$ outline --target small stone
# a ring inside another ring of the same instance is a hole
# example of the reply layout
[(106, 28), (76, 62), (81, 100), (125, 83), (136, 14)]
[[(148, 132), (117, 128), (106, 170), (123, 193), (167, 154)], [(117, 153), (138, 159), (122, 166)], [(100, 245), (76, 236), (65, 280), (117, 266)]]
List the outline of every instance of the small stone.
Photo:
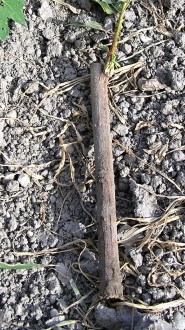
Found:
[(3, 61), (4, 57), (4, 51), (2, 47), (0, 47), (0, 61)]
[(167, 8), (169, 9), (170, 8), (172, 4), (172, 0), (162, 0), (162, 4)]
[(16, 117), (17, 119), (17, 114), (16, 110), (12, 109), (14, 110), (12, 110), (8, 113), (6, 117), (10, 118), (8, 119), (7, 120), (7, 124), (10, 124), (8, 125), (13, 126), (15, 122)]
[(132, 249), (129, 254), (130, 254), (130, 256), (134, 262), (134, 263), (136, 267), (137, 268), (141, 266), (142, 266), (143, 261), (143, 257), (140, 252), (139, 253), (136, 249)]
[(30, 32), (34, 30), (34, 24), (32, 20), (29, 20), (28, 23), (28, 28)]
[(128, 176), (130, 172), (130, 168), (128, 166), (124, 166), (120, 171), (120, 175), (123, 179), (124, 178)]
[(130, 21), (132, 22), (136, 20), (136, 16), (134, 11), (131, 7), (130, 9), (126, 10), (125, 15), (125, 20)]
[(124, 135), (128, 134), (128, 127), (125, 125), (119, 123), (115, 125), (113, 129), (117, 134), (121, 136), (126, 136)]
[(47, 281), (48, 285), (48, 289), (51, 295), (55, 294), (56, 295), (61, 295), (63, 292), (63, 290), (60, 284), (59, 280), (55, 274), (50, 274), (49, 276), (48, 274)]
[(0, 132), (2, 132), (4, 127), (5, 122), (4, 119), (0, 119)]
[(177, 162), (183, 161), (182, 162), (185, 160), (185, 153), (182, 151), (175, 151), (173, 154), (172, 158)]
[[(133, 195), (133, 201), (135, 202), (135, 206), (134, 211), (136, 217), (144, 217), (142, 218), (150, 217), (158, 215), (160, 211), (159, 210), (156, 197), (153, 193), (153, 188), (150, 186), (145, 184), (138, 186), (131, 182), (131, 188)], [(151, 193), (148, 192), (150, 191)]]
[(164, 115), (167, 115), (173, 113), (174, 108), (172, 103), (171, 101), (167, 101), (167, 102), (161, 104), (161, 110)]
[(10, 219), (8, 223), (8, 227), (10, 232), (14, 232), (17, 228), (18, 224), (14, 215), (12, 214)]
[(26, 188), (30, 183), (30, 177), (25, 173), (21, 173), (18, 177), (18, 181), (23, 188)]
[(53, 189), (53, 184), (51, 183), (49, 183), (45, 185), (45, 191), (49, 191)]
[(113, 20), (108, 16), (106, 17), (105, 18), (104, 25), (104, 29), (107, 30), (111, 30), (112, 32), (113, 28)]
[(40, 320), (42, 318), (43, 314), (43, 313), (40, 307), (38, 305), (35, 310), (35, 314), (34, 312), (35, 316), (36, 321), (37, 320)]
[(53, 13), (51, 8), (47, 0), (42, 0), (42, 3), (40, 9), (38, 11), (41, 18), (45, 21), (46, 21), (53, 18)]
[(75, 47), (78, 49), (83, 49), (85, 45), (84, 43), (84, 39), (77, 39), (75, 42)]
[(156, 284), (165, 285), (170, 284), (171, 283), (171, 279), (169, 275), (167, 274), (161, 274), (163, 275), (159, 275), (156, 282), (158, 283)]
[(57, 316), (58, 315), (58, 311), (54, 308), (50, 310), (50, 314), (51, 318), (53, 318)]
[(176, 311), (173, 316), (174, 320), (173, 321), (173, 329), (180, 330), (184, 330), (185, 318), (181, 312), (177, 311)]
[(149, 305), (150, 305), (151, 301), (151, 295), (148, 293), (146, 293), (142, 295), (142, 300)]
[(152, 41), (152, 39), (148, 37), (144, 34), (140, 34), (140, 40), (143, 42), (141, 43), (148, 44)]
[(3, 132), (0, 131), (0, 148), (4, 148), (6, 144), (5, 139), (4, 141), (4, 136)]
[(29, 238), (33, 237), (34, 233), (30, 230), (28, 230), (27, 233), (28, 238)]
[(39, 91), (39, 83), (37, 82), (31, 82), (33, 83), (29, 84), (28, 88), (26, 90), (26, 94), (32, 94)]
[(185, 46), (185, 32), (177, 32), (175, 35), (175, 41), (177, 45), (182, 47), (184, 50)]
[(58, 315), (60, 316), (53, 317), (53, 318), (48, 320), (47, 322), (46, 320), (46, 326), (48, 327), (52, 327), (56, 325), (57, 327), (57, 324), (65, 320), (65, 316), (63, 315)]
[(6, 184), (11, 180), (13, 180), (15, 176), (15, 173), (10, 172), (6, 172), (8, 173), (5, 173), (3, 180), (3, 183)]
[(67, 304), (65, 300), (61, 298), (62, 299), (60, 299), (57, 301), (57, 305), (59, 309), (63, 309), (62, 310), (67, 308)]
[(19, 190), (19, 182), (15, 180), (12, 180), (8, 182), (6, 188), (7, 191), (13, 193), (14, 192), (18, 192)]
[(62, 43), (58, 40), (56, 39), (52, 39), (48, 44), (47, 53), (48, 57), (57, 57), (61, 56), (62, 51), (63, 47)]
[(184, 67), (182, 70), (181, 68), (177, 71), (178, 70), (173, 70), (171, 73), (170, 77), (171, 83), (171, 87), (172, 89), (177, 91), (181, 91), (183, 90), (185, 85), (184, 72)]
[(94, 62), (98, 61), (97, 60), (95, 53), (89, 53), (89, 55), (90, 59)]
[(92, 7), (92, 5), (91, 1), (87, 0), (78, 0), (79, 4), (81, 7), (81, 8), (87, 10), (85, 11), (90, 11)]
[(51, 40), (53, 39), (55, 34), (55, 30), (54, 30), (52, 25), (50, 22), (49, 25), (44, 29), (43, 30), (43, 35), (46, 39)]
[(123, 45), (123, 50), (126, 55), (133, 53), (132, 52), (132, 46), (130, 44), (126, 43)]

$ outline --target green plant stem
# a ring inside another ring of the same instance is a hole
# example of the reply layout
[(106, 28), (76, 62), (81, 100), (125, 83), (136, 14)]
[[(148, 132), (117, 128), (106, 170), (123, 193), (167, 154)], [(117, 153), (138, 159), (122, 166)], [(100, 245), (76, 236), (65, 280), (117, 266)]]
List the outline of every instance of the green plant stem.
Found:
[(120, 33), (121, 32), (123, 19), (126, 9), (128, 6), (131, 0), (126, 1), (128, 2), (123, 2), (120, 14), (119, 13), (119, 17), (117, 27), (114, 36), (113, 41), (108, 53), (106, 62), (105, 67), (104, 73), (107, 75), (111, 75), (111, 74), (114, 69), (114, 67), (118, 66), (119, 68), (119, 64), (116, 61), (115, 51), (116, 51), (117, 46)]

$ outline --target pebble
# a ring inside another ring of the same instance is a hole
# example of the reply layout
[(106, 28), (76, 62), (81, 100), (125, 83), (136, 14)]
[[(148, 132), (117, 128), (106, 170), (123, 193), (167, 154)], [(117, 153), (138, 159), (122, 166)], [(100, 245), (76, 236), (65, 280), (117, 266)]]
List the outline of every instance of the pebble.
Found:
[[(58, 223), (59, 236), (50, 234), (56, 217), (59, 213), (62, 201), (68, 191), (68, 187), (55, 190), (52, 182), (61, 158), (57, 135), (61, 132), (64, 123), (61, 120), (73, 121), (81, 133), (89, 156), (89, 168), (94, 170), (94, 146), (91, 131), (91, 116), (89, 82), (76, 86), (68, 92), (45, 99), (42, 109), (43, 113), (33, 110), (47, 92), (38, 82), (42, 82), (50, 88), (66, 81), (88, 74), (90, 69), (84, 63), (98, 59), (101, 54), (94, 49), (101, 41), (104, 45), (110, 43), (111, 33), (101, 32), (66, 26), (73, 17), (82, 21), (96, 20), (111, 32), (115, 24), (115, 15), (104, 15), (100, 6), (89, 0), (78, 0), (64, 1), (82, 9), (81, 15), (73, 15), (70, 10), (49, 0), (28, 3), (28, 31), (24, 28), (12, 34), (0, 47), (0, 61), (2, 65), (2, 78), (6, 78), (5, 101), (3, 94), (0, 104), (0, 133), (0, 145), (6, 145), (5, 156), (22, 164), (41, 164), (48, 162), (41, 171), (44, 178), (40, 186), (33, 185), (31, 176), (21, 170), (17, 172), (18, 168), (2, 156), (1, 163), (7, 165), (1, 169), (0, 193), (2, 197), (0, 212), (3, 219), (0, 230), (1, 259), (10, 263), (33, 261), (28, 257), (13, 260), (6, 256), (8, 251), (16, 250), (22, 252), (27, 251), (32, 252), (51, 248), (68, 242), (79, 237), (87, 237), (84, 226), (89, 224), (90, 220), (83, 212), (78, 198), (72, 195), (68, 196)], [(41, 329), (53, 327), (59, 329), (59, 323), (67, 318), (64, 309), (74, 301), (74, 295), (69, 282), (74, 274), (69, 274), (71, 264), (76, 258), (68, 253), (64, 256), (51, 255), (50, 258), (42, 257), (37, 261), (45, 265), (57, 264), (62, 261), (66, 264), (53, 272), (56, 276), (47, 277), (53, 270), (35, 269), (12, 272), (1, 272), (0, 278), (1, 286), (3, 323), (0, 328)], [(144, 148), (159, 140), (164, 144), (168, 144), (171, 151), (184, 145), (183, 137), (184, 103), (184, 89), (179, 92), (175, 90), (160, 94), (136, 91), (130, 95), (124, 88), (124, 79), (120, 75), (121, 91), (118, 83), (111, 96), (124, 117), (124, 123), (111, 114), (111, 126), (116, 138), (145, 161), (152, 162), (152, 158), (143, 152)], [(142, 188), (153, 188), (154, 193), (172, 196), (177, 193), (174, 187), (164, 177), (159, 181), (155, 174), (134, 157), (126, 154), (124, 150), (114, 145), (114, 164), (118, 194), (122, 199), (118, 200), (118, 211), (123, 217), (134, 214), (142, 217), (156, 215), (160, 206), (163, 213), (166, 206), (160, 198), (152, 199), (153, 194), (143, 193), (144, 189), (137, 191), (130, 187), (129, 174), (139, 185), (148, 184)], [(156, 77), (158, 68), (163, 68), (170, 89), (172, 79), (173, 86), (184, 84), (184, 57), (182, 53), (184, 42), (184, 32), (174, 33), (173, 42), (169, 42), (167, 49), (165, 42), (136, 57), (138, 61), (141, 55), (146, 61), (146, 68), (137, 77), (137, 81), (142, 75), (146, 79)], [(134, 287), (129, 289), (128, 296), (143, 300), (150, 305), (167, 301), (164, 290), (158, 288), (154, 296), (149, 293), (148, 275), (151, 270), (153, 259), (145, 260), (146, 245), (143, 250), (130, 252), (129, 258), (142, 275), (139, 282), (127, 273), (128, 283)], [(150, 42), (150, 37), (156, 42), (166, 39), (163, 35), (152, 30), (147, 30), (136, 36), (125, 44), (119, 44), (117, 55), (119, 59), (138, 51)], [(138, 23), (140, 28), (148, 27), (147, 14), (138, 2), (137, 7), (129, 7), (123, 23), (123, 31), (120, 40), (138, 29)], [(183, 171), (183, 149), (166, 155), (165, 174), (171, 167), (170, 179), (176, 173), (174, 179), (183, 191), (185, 184), (185, 175)], [(95, 192), (95, 184), (90, 182), (82, 192), (85, 205), (90, 213), (95, 216), (96, 211)], [(77, 183), (80, 185), (86, 167), (78, 165), (78, 154), (72, 145), (68, 149), (74, 162)], [(183, 242), (185, 235), (185, 229), (180, 227), (178, 230), (166, 231), (165, 237), (160, 238)], [(85, 257), (83, 252), (82, 264), (84, 269), (93, 273), (97, 271), (96, 258)], [(182, 23), (182, 11), (172, 18), (171, 12), (183, 1), (171, 0), (172, 6), (171, 11), (166, 12), (170, 21), (177, 19), (180, 27)], [(154, 247), (155, 258), (163, 258), (169, 270), (173, 269), (174, 259), (166, 261), (160, 250)], [(46, 228), (42, 223), (39, 211), (42, 197), (46, 208)], [(66, 144), (75, 140), (74, 130), (69, 127), (63, 137)], [(144, 127), (138, 131), (133, 131), (139, 121), (156, 122), (152, 127)], [(20, 118), (28, 127), (31, 125), (37, 135), (33, 136), (17, 119)], [(62, 173), (60, 178), (63, 182), (69, 180), (68, 166)], [(87, 109), (87, 119), (83, 114), (79, 106), (81, 99)], [(3, 119), (13, 108), (16, 112), (16, 118)], [(171, 279), (183, 291), (184, 282)], [(123, 62), (120, 59), (121, 66), (133, 63), (132, 58)], [(179, 292), (168, 292), (169, 299), (176, 293), (175, 299), (179, 298)], [(20, 97), (26, 87), (30, 87), (24, 98)], [(77, 314), (71, 310), (70, 318), (78, 318)], [(172, 224), (166, 224), (165, 228), (177, 226), (177, 221)], [(88, 289), (82, 285), (80, 289), (84, 295)], [(168, 278), (162, 277), (159, 281), (168, 283)], [(163, 162), (156, 166), (163, 172)], [(177, 126), (168, 128), (169, 121)], [(93, 13), (84, 12), (92, 7)], [(59, 317), (63, 309), (65, 317)], [(41, 196), (42, 191), (48, 196)], [(132, 248), (127, 246), (127, 253)], [(175, 72), (171, 79), (171, 71)], [(129, 78), (133, 73), (127, 73)], [(36, 119), (32, 120), (34, 112)], [(141, 325), (140, 330), (146, 329)], [(128, 89), (135, 89), (134, 85)], [(53, 118), (60, 117), (60, 121)], [(180, 329), (176, 326), (174, 330)], [(128, 31), (129, 26), (133, 27)]]
[(33, 237), (34, 234), (33, 231), (29, 230), (27, 232), (28, 239), (29, 238)]
[(172, 4), (172, 0), (162, 0), (162, 4), (167, 8), (169, 9), (170, 8)]
[(11, 180), (13, 180), (15, 176), (15, 174), (11, 172), (7, 172), (7, 174), (6, 172), (3, 179), (3, 183), (6, 184)]
[(120, 175), (123, 179), (124, 178), (128, 176), (130, 172), (130, 168), (128, 166), (124, 166), (120, 171)]
[(119, 123), (115, 125), (113, 129), (117, 134), (123, 136), (127, 134), (128, 132), (128, 127), (125, 125)]
[(0, 119), (0, 132), (2, 132), (4, 127), (5, 121), (4, 119)]
[(39, 91), (39, 83), (37, 82), (31, 82), (33, 83), (29, 84), (28, 88), (26, 90), (26, 94), (32, 94)]
[(173, 323), (177, 330), (184, 330), (185, 320), (185, 318), (181, 312), (177, 311), (176, 311), (173, 316), (174, 320), (174, 322)]
[(131, 7), (130, 9), (127, 9), (125, 13), (125, 20), (131, 21), (131, 22), (136, 20), (136, 16), (134, 11)]
[(107, 30), (113, 30), (113, 21), (108, 15), (106, 18), (105, 16), (104, 25), (104, 29)]
[(183, 161), (181, 162), (185, 161), (185, 153), (182, 151), (175, 151), (173, 154), (172, 158), (177, 162)]
[(54, 308), (50, 310), (50, 314), (51, 318), (53, 318), (57, 316), (58, 316), (58, 311)]
[(23, 188), (26, 188), (30, 183), (30, 177), (25, 173), (21, 173), (18, 177), (18, 181)]
[(4, 136), (3, 132), (0, 131), (0, 148), (4, 148), (6, 144), (5, 139), (4, 141)]
[(17, 228), (18, 224), (16, 219), (14, 215), (12, 214), (10, 219), (8, 223), (8, 227), (10, 232), (14, 232)]
[(3, 61), (4, 57), (4, 51), (2, 47), (0, 47), (0, 61)]
[(157, 200), (156, 197), (148, 192), (149, 191), (153, 192), (153, 188), (151, 186), (144, 184), (143, 187), (139, 187), (134, 184), (133, 185), (131, 181), (131, 188), (133, 193), (133, 197), (135, 200), (135, 206), (134, 210), (136, 218), (137, 217), (147, 217), (156, 216), (156, 214), (158, 214)]
[(172, 71), (170, 76), (171, 80), (171, 88), (177, 91), (182, 91), (185, 85), (184, 72), (184, 67), (183, 69), (175, 70)]
[(14, 192), (18, 192), (19, 190), (19, 182), (16, 180), (12, 180), (8, 182), (6, 186), (6, 190), (9, 192), (13, 193)]
[(63, 49), (63, 45), (62, 44), (59, 40), (55, 39), (51, 40), (48, 44), (47, 55), (49, 57), (59, 57), (61, 54)]
[(175, 41), (179, 47), (180, 45), (184, 50), (185, 46), (185, 32), (177, 32), (174, 37), (175, 37)]
[(146, 35), (142, 33), (141, 35), (140, 33), (140, 41), (141, 39), (142, 43), (147, 44), (151, 42), (153, 40), (151, 38), (146, 36)]
[(7, 119), (7, 124), (10, 124), (8, 125), (13, 126), (15, 122), (16, 117), (17, 119), (17, 114), (16, 110), (12, 109), (14, 110), (12, 110), (9, 112), (8, 113), (6, 116), (7, 117), (10, 119)]
[(46, 321), (46, 326), (51, 327), (55, 326), (56, 325), (57, 327), (57, 324), (65, 320), (65, 316), (63, 315), (58, 315), (60, 316), (56, 316)]
[(48, 2), (49, 1), (43, 0), (42, 0), (41, 5), (41, 6), (38, 11), (39, 14), (43, 21), (46, 21), (53, 18), (53, 13), (51, 8)]
[(32, 20), (29, 20), (28, 23), (28, 27), (30, 32), (34, 30), (34, 24)]
[(51, 274), (49, 275), (48, 275), (47, 279), (48, 285), (48, 289), (51, 295), (52, 294), (61, 295), (63, 292), (63, 290), (60, 284), (59, 280), (55, 274)]
[[(48, 25), (47, 27), (43, 29), (43, 34), (46, 39), (51, 40), (54, 38), (55, 32), (52, 25)], [(49, 24), (51, 24), (50, 22)]]
[(135, 249), (133, 249), (129, 252), (130, 256), (134, 262), (134, 263), (136, 267), (137, 268), (141, 266), (142, 266), (143, 261), (143, 257), (140, 252), (139, 252)]
[(123, 45), (123, 50), (126, 55), (128, 55), (132, 53), (132, 46), (130, 44), (126, 43)]
[(90, 11), (92, 7), (92, 5), (91, 1), (87, 0), (78, 0), (79, 4), (81, 7), (82, 8), (86, 10), (86, 11)]

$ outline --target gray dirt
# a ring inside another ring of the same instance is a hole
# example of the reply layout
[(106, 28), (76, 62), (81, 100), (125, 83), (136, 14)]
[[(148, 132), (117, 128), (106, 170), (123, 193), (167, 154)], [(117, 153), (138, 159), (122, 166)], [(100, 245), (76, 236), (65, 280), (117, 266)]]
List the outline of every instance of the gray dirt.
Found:
[[(89, 74), (91, 62), (105, 60), (106, 53), (97, 46), (111, 43), (116, 17), (104, 14), (99, 6), (89, 1), (76, 0), (66, 1), (77, 9), (76, 15), (64, 6), (49, 0), (28, 0), (25, 7), (27, 27), (11, 22), (12, 29), (9, 38), (0, 44), (0, 229), (0, 261), (11, 264), (35, 262), (45, 267), (28, 270), (0, 270), (0, 330), (41, 330), (46, 328), (79, 330), (97, 326), (98, 316), (92, 311), (85, 322), (84, 317), (90, 305), (97, 297), (98, 255), (92, 244), (79, 256), (85, 245), (81, 242), (79, 246), (71, 243), (76, 240), (91, 239), (95, 247), (97, 241), (95, 184), (94, 177), (94, 154), (91, 124), (90, 90), (88, 77), (84, 83), (76, 85), (70, 90), (60, 94), (54, 93), (40, 105), (47, 92), (60, 84)], [(127, 39), (118, 45), (117, 58), (121, 66), (143, 61), (145, 65), (131, 84), (116, 86), (115, 82), (110, 90), (110, 98), (114, 109), (118, 109), (119, 115), (111, 110), (111, 132), (114, 140), (113, 149), (117, 206), (117, 216), (123, 223), (118, 229), (118, 240), (125, 239), (120, 246), (121, 263), (128, 261), (127, 267), (123, 267), (123, 293), (130, 301), (152, 305), (177, 301), (176, 308), (168, 308), (155, 316), (157, 321), (144, 324), (144, 317), (140, 315), (140, 325), (136, 319), (133, 329), (153, 329), (162, 324), (157, 329), (174, 329), (184, 330), (185, 264), (185, 219), (183, 206), (185, 193), (185, 172), (184, 168), (185, 154), (184, 120), (185, 114), (185, 36), (184, 28), (185, 0), (135, 1), (127, 10), (123, 24), (123, 30), (120, 40)], [(130, 240), (125, 238), (128, 229), (132, 229), (140, 220), (157, 222), (174, 200), (174, 210), (154, 232), (150, 232), (152, 245), (140, 244), (148, 232), (141, 232)], [(103, 25), (103, 31), (71, 26), (66, 24), (95, 20)], [(54, 326), (65, 320), (78, 320), (77, 324), (60, 327)], [(83, 303), (68, 307), (79, 299), (76, 287), (83, 296), (87, 295)], [(112, 327), (125, 330), (132, 327), (130, 318), (126, 328), (123, 323)], [(94, 276), (90, 281), (79, 270), (78, 260), (83, 272)], [(63, 160), (66, 166), (58, 173)], [(65, 243), (65, 251), (58, 250)]]

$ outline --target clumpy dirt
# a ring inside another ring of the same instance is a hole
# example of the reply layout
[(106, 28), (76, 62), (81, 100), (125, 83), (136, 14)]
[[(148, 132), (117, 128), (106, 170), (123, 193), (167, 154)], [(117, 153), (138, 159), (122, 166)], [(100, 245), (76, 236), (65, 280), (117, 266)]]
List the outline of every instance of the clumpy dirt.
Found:
[[(45, 266), (28, 270), (0, 270), (0, 330), (19, 330), (46, 329), (56, 325), (54, 329), (85, 329), (98, 327), (92, 311), (85, 320), (85, 315), (91, 303), (97, 300), (98, 267), (96, 213), (93, 139), (91, 125), (91, 115), (89, 77), (91, 63), (104, 60), (106, 55), (98, 46), (110, 44), (115, 26), (115, 18), (102, 13), (101, 8), (89, 1), (76, 0), (66, 1), (77, 9), (76, 14), (64, 6), (48, 0), (39, 1), (29, 0), (25, 7), (27, 27), (12, 23), (12, 33), (6, 41), (0, 43), (0, 186), (1, 195), (0, 200), (0, 255), (1, 261), (10, 264), (34, 262)], [(119, 63), (123, 66), (142, 61), (145, 65), (134, 75), (130, 73), (122, 79), (115, 75), (110, 81), (111, 130), (113, 139), (113, 155), (115, 174), (119, 242), (124, 296), (126, 301), (151, 306), (171, 302), (171, 307), (157, 313), (164, 319), (160, 329), (167, 329), (166, 321), (170, 329), (185, 329), (184, 315), (185, 279), (185, 218), (184, 214), (185, 174), (184, 166), (185, 156), (184, 120), (185, 112), (185, 34), (184, 29), (185, 1), (164, 0), (156, 1), (143, 0), (132, 2), (125, 15), (117, 56)], [(94, 20), (102, 24), (103, 32), (69, 25), (77, 21), (84, 22)], [(154, 329), (155, 325), (137, 324), (125, 324), (123, 319), (118, 329)], [(63, 326), (57, 325), (66, 320), (75, 320), (79, 323)], [(68, 81), (73, 81), (73, 85), (61, 85)], [(75, 303), (83, 296), (83, 302)]]

